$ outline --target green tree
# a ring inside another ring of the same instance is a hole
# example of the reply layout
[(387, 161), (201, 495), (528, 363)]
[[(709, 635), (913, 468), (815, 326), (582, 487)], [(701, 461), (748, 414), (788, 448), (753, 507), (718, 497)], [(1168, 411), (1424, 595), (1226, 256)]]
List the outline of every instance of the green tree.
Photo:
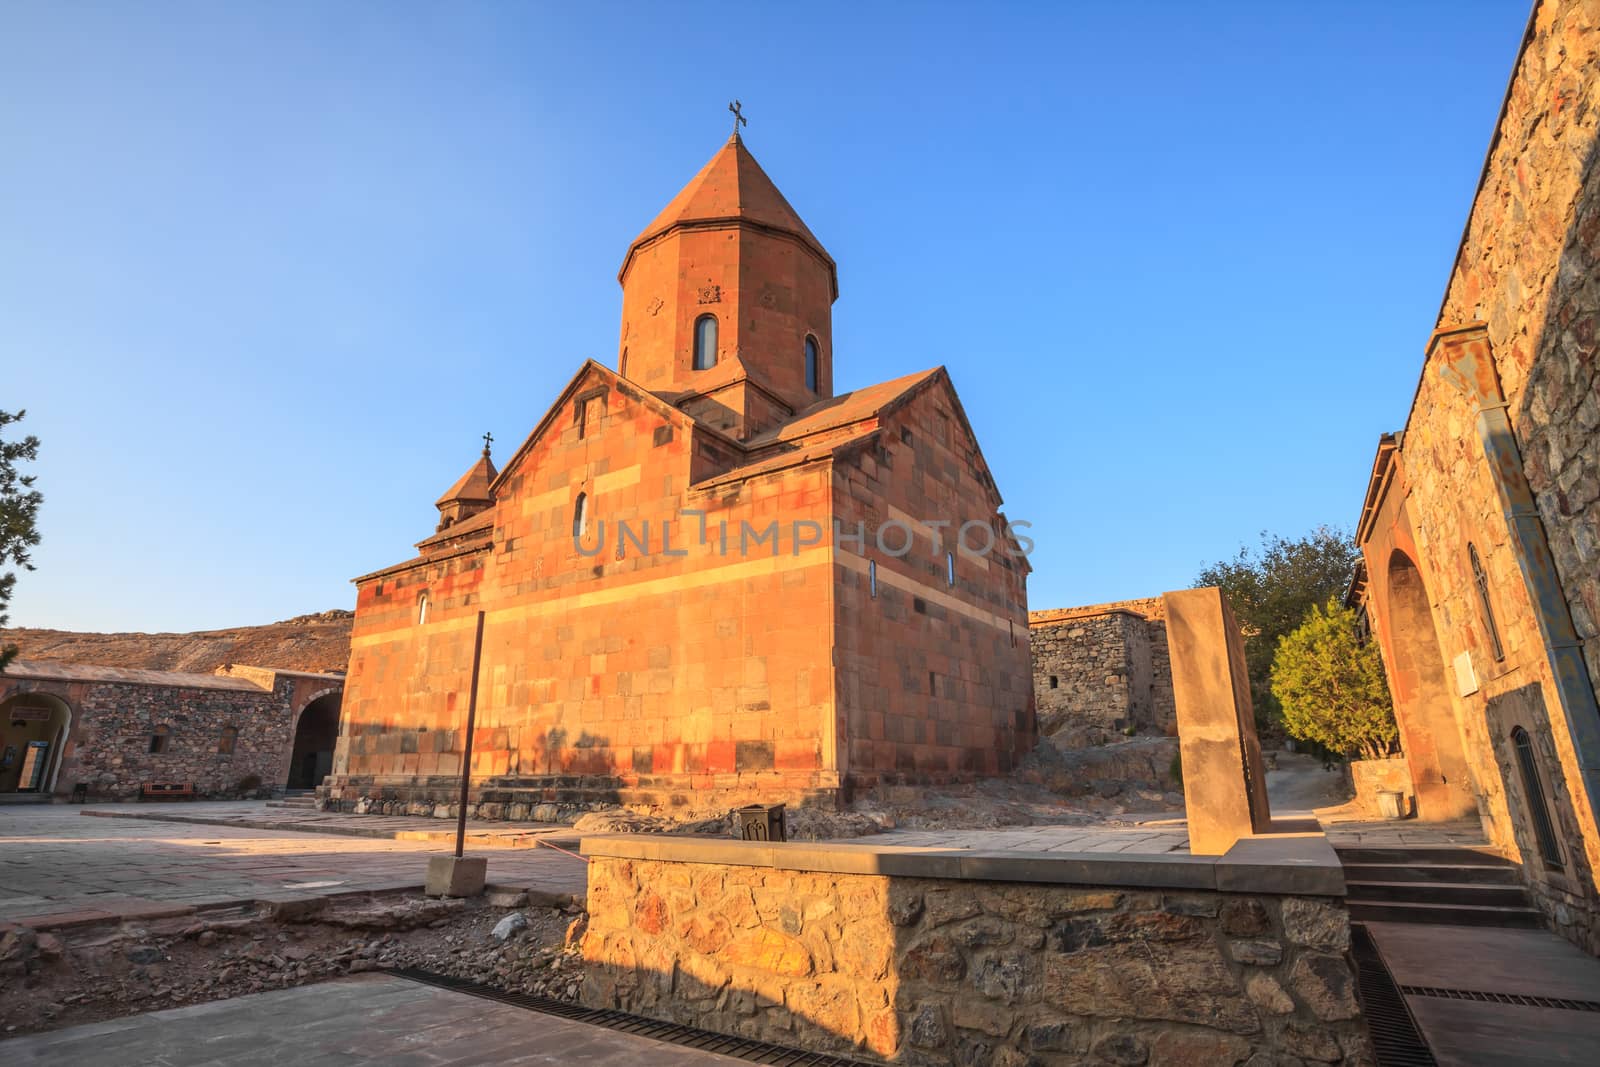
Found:
[(1359, 554), (1350, 535), (1340, 528), (1323, 525), (1294, 541), (1262, 532), (1259, 549), (1241, 548), (1236, 558), (1216, 562), (1200, 571), (1196, 587), (1220, 586), (1237, 617), (1242, 631), (1253, 704), (1258, 724), (1266, 730), (1281, 721), (1281, 709), (1271, 687), (1272, 664), (1278, 641), (1301, 624), (1311, 609), (1345, 592)]
[(1358, 641), (1355, 612), (1330, 597), (1325, 606), (1311, 608), (1302, 625), (1278, 641), (1271, 674), (1272, 691), (1280, 702), (1285, 729), (1293, 738), (1318, 744), (1345, 757), (1383, 758), (1391, 753), (1399, 736), (1377, 646)]
[[(19, 474), (16, 468), (18, 462), (36, 460), (39, 444), (37, 438), (30, 435), (13, 442), (4, 440), (5, 427), (22, 420), (26, 412), (20, 410), (14, 414), (0, 410), (0, 566), (12, 565), (32, 571), (28, 550), (40, 542), (35, 520), (43, 496), (33, 487), (36, 476)], [(0, 575), (0, 629), (8, 623), (7, 609), (16, 580), (15, 572), (7, 571)], [(16, 646), (0, 646), (0, 673), (17, 654)]]

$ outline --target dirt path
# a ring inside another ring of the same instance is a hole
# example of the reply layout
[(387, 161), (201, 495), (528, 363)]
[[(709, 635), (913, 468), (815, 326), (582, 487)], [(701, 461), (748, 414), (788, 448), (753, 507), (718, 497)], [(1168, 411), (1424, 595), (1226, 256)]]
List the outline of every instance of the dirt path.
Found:
[(1267, 792), (1274, 817), (1295, 813), (1309, 814), (1313, 809), (1341, 804), (1352, 797), (1342, 774), (1336, 766), (1331, 770), (1324, 769), (1321, 759), (1300, 753), (1278, 752), (1274, 754), (1276, 766), (1266, 775)]

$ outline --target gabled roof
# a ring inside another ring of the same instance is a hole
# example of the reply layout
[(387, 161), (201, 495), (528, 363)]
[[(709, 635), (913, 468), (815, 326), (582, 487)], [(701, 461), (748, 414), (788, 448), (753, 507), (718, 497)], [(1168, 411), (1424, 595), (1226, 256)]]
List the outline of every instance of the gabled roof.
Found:
[[(817, 402), (780, 426), (750, 439), (743, 446), (747, 460), (738, 466), (695, 483), (694, 489), (709, 489), (755, 476), (827, 459), (878, 434), (880, 419), (925, 389), (941, 382), (948, 396), (952, 412), (971, 443), (974, 460), (984, 472), (989, 469), (946, 370), (942, 366), (869, 386)], [(998, 506), (1003, 502), (991, 476), (988, 487)]]
[(665, 417), (683, 427), (690, 427), (707, 434), (734, 448), (742, 447), (737, 441), (718, 430), (701, 423), (663, 398), (629, 381), (608, 367), (589, 359), (584, 362), (535, 427), (525, 439), (490, 485), (490, 493), (495, 492), (554, 422), (587, 376), (595, 374), (621, 393), (654, 408)]
[(794, 237), (821, 258), (836, 276), (834, 261), (745, 146), (737, 134), (724, 145), (631, 244), (618, 276), (622, 281), (636, 248), (676, 228), (707, 228), (745, 222)]
[(942, 368), (934, 368), (859, 389), (817, 402), (777, 427), (752, 437), (744, 446), (752, 451), (775, 444), (828, 431), (873, 417), (896, 402), (908, 396), (924, 384), (940, 374)]
[(489, 488), (498, 474), (490, 456), (487, 446), (478, 459), (446, 492), (435, 504), (441, 508), (454, 502), (491, 503), (493, 498)]
[(415, 547), (425, 553), (433, 546), (454, 542), (485, 530), (492, 530), (495, 522), (495, 510), (490, 508), (445, 528), (416, 543)]

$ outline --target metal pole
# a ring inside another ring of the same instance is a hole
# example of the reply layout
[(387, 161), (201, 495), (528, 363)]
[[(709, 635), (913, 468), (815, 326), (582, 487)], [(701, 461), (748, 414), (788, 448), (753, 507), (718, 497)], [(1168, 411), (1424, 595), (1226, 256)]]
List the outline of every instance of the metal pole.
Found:
[(473, 655), (465, 737), (463, 747), (461, 783), (455, 849), (455, 857), (462, 858), (465, 835), (477, 697), (485, 618), (484, 610), (477, 612), (477, 621)]

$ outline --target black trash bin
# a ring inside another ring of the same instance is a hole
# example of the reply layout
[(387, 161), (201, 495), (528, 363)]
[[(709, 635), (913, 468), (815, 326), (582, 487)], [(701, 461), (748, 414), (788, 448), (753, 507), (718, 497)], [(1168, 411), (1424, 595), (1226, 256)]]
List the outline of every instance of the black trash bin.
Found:
[(757, 804), (734, 809), (734, 831), (736, 836), (745, 840), (774, 841), (786, 841), (785, 808), (783, 804), (761, 805)]

